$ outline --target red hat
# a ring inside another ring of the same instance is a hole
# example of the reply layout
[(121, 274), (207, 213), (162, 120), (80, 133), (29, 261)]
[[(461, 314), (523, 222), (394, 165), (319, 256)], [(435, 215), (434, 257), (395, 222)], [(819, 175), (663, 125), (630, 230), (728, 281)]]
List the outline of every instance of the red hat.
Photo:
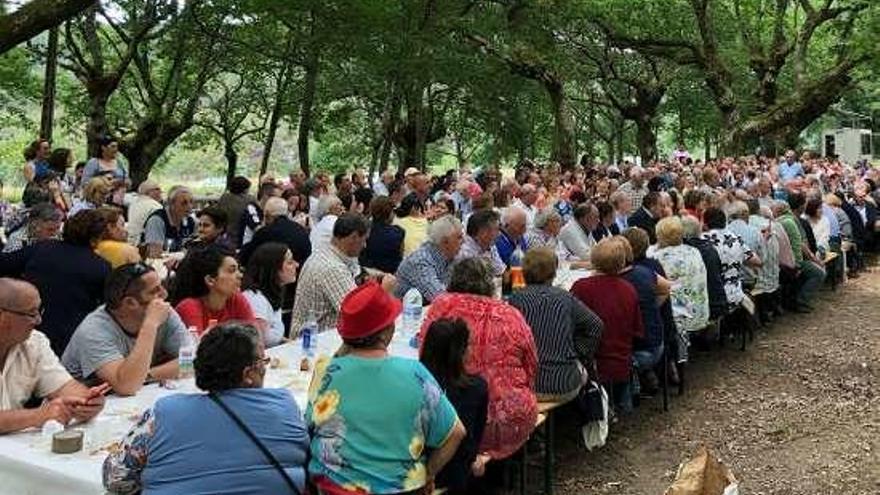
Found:
[(340, 313), (337, 324), (337, 329), (342, 339), (355, 339), (369, 336), (385, 328), (393, 323), (402, 310), (402, 303), (390, 295), (375, 281), (371, 281), (356, 288), (346, 295), (341, 304)]

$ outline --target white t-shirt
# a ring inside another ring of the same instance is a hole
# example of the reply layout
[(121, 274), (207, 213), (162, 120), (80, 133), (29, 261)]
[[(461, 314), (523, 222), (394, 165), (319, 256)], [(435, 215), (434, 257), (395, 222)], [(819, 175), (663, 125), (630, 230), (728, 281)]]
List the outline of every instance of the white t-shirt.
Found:
[(249, 303), (256, 319), (265, 321), (267, 325), (264, 342), (266, 348), (278, 345), (281, 343), (284, 337), (285, 330), (282, 318), (281, 308), (274, 310), (269, 301), (261, 292), (252, 290), (247, 290), (242, 293)]

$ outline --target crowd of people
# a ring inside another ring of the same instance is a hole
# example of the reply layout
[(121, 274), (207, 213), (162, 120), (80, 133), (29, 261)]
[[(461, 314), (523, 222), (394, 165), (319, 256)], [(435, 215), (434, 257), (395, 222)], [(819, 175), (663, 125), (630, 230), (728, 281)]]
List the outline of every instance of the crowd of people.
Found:
[[(113, 138), (106, 138), (96, 156), (70, 174), (72, 154), (40, 140), (26, 151), (24, 208), (5, 219), (5, 243), (0, 266), (0, 434), (37, 426), (49, 419), (87, 421), (101, 411), (108, 388), (118, 395), (137, 395), (146, 383), (177, 378), (180, 345), (190, 335), (200, 338), (195, 363), (196, 384), (208, 394), (162, 398), (140, 418), (119, 449), (105, 460), (103, 477), (107, 490), (122, 493), (228, 492), (242, 490), (302, 493), (308, 482), (324, 494), (421, 493), (437, 485), (451, 493), (487, 493), (499, 484), (498, 467), (524, 446), (535, 428), (539, 401), (569, 402), (592, 380), (608, 389), (615, 414), (626, 415), (657, 390), (661, 377), (676, 382), (692, 351), (792, 312), (811, 313), (822, 281), (846, 272), (855, 278), (879, 243), (880, 169), (789, 151), (781, 158), (751, 156), (700, 161), (678, 152), (673, 160), (600, 167), (586, 161), (570, 170), (523, 160), (509, 177), (492, 167), (452, 170), (435, 177), (415, 168), (383, 172), (371, 182), (363, 171), (309, 177), (295, 169), (285, 181), (262, 176), (252, 197), (250, 179), (235, 176), (222, 196), (195, 212), (193, 194), (186, 186), (173, 186), (164, 197), (158, 183), (147, 180), (126, 196), (131, 184)], [(314, 325), (319, 332), (338, 332), (344, 344), (333, 357), (316, 364), (306, 411), (300, 411), (289, 392), (261, 388), (268, 361), (266, 349), (297, 338), (302, 328)], [(420, 362), (388, 355), (405, 296), (416, 290), (428, 308), (419, 336)], [(561, 270), (586, 267), (593, 273), (562, 289), (555, 283)], [(522, 273), (525, 284), (509, 284), (513, 272)], [(242, 435), (215, 435), (223, 427)]]

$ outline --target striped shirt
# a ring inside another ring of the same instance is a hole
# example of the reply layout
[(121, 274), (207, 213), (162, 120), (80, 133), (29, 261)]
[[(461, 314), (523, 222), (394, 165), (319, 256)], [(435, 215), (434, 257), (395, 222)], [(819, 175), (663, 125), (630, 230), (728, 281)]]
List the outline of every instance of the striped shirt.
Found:
[(545, 285), (530, 285), (510, 296), (509, 303), (520, 311), (531, 328), (537, 349), (539, 363), (535, 389), (537, 393), (557, 395), (568, 393), (578, 389), (583, 383), (580, 367), (580, 363), (588, 363), (592, 360), (601, 338), (604, 326), (602, 320), (593, 312), (568, 292), (556, 287)]

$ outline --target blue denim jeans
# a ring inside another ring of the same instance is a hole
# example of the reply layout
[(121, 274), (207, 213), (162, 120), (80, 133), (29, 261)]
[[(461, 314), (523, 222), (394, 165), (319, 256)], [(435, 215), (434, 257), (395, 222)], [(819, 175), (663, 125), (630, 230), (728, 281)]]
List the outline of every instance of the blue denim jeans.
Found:
[(662, 341), (659, 346), (651, 349), (633, 350), (633, 361), (635, 366), (639, 372), (645, 372), (650, 370), (658, 364), (662, 356), (664, 349)]

